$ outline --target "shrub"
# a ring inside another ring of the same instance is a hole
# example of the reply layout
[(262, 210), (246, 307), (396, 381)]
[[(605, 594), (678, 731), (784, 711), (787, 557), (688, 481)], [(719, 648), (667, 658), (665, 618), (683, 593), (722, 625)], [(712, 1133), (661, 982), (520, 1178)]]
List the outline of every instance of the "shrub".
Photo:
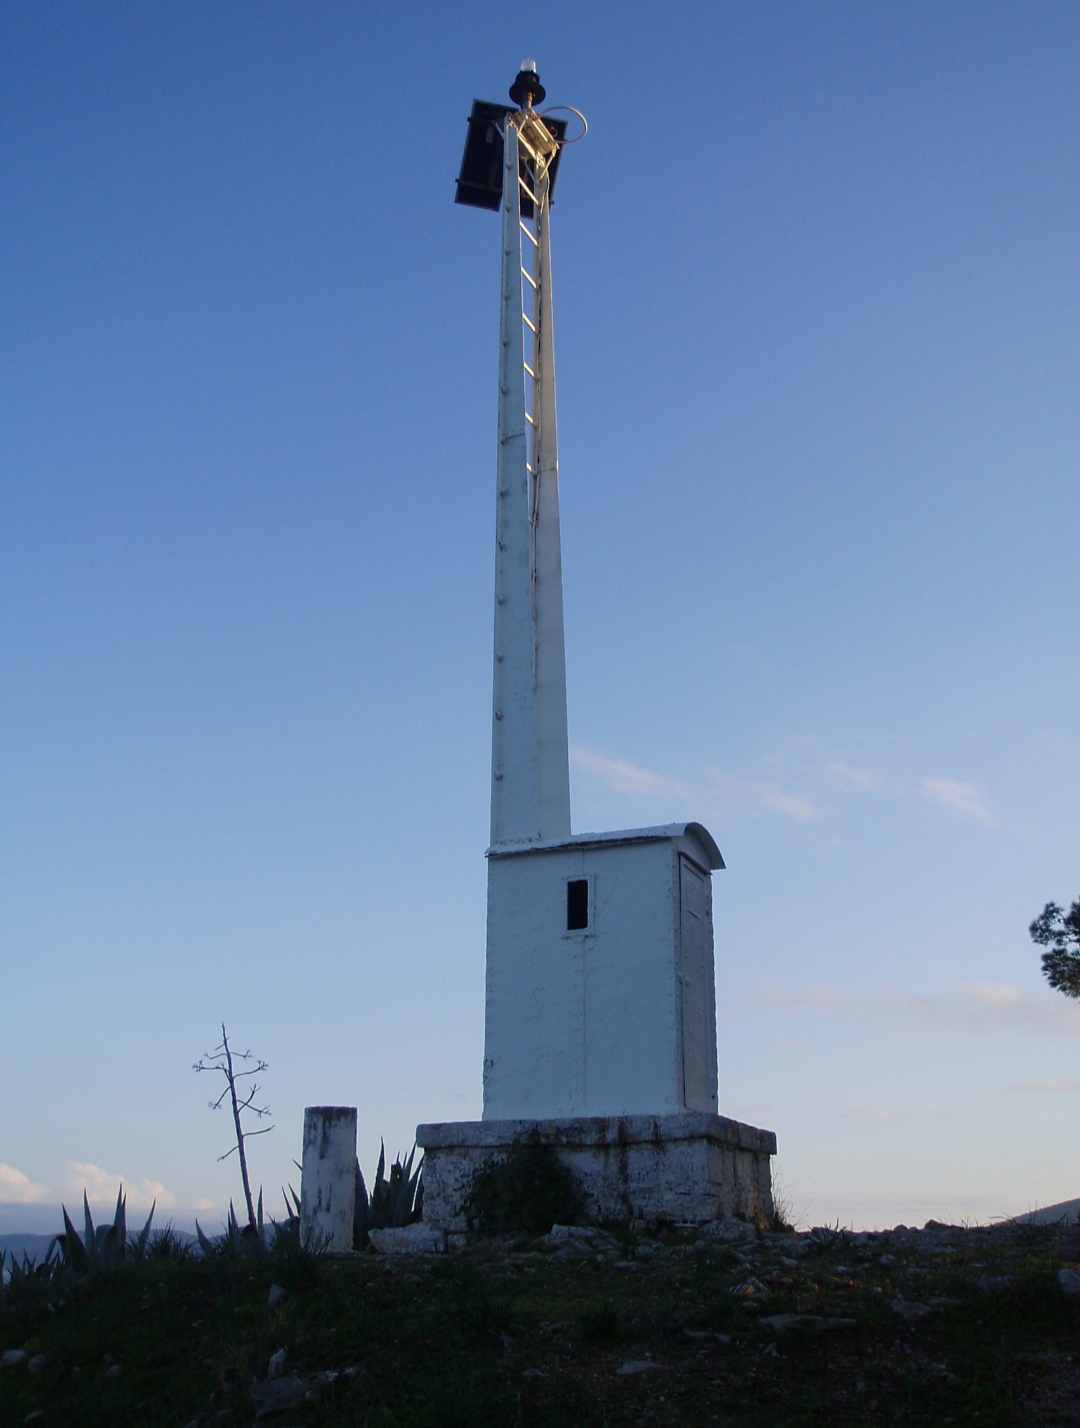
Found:
[(556, 1224), (578, 1224), (584, 1219), (584, 1200), (574, 1175), (549, 1149), (537, 1144), (523, 1144), (514, 1147), (506, 1157), (487, 1164), (474, 1177), (465, 1214), (469, 1227), (482, 1235), (511, 1235), (523, 1232), (534, 1236), (546, 1233)]

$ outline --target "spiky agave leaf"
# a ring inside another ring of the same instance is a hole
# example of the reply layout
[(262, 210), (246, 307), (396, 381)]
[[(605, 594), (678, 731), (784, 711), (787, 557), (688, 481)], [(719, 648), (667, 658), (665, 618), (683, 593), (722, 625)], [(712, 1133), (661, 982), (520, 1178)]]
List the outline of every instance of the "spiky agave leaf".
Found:
[(260, 1185), (257, 1209), (257, 1230), (259, 1247), (264, 1251), (267, 1247), (264, 1221), (263, 1202), (263, 1194), (261, 1185)]
[(50, 1279), (55, 1279), (62, 1268), (62, 1261), (58, 1246), (60, 1237), (54, 1236), (48, 1246), (43, 1260), (39, 1268), (39, 1273), (43, 1277)]
[(208, 1258), (214, 1254), (214, 1245), (201, 1229), (196, 1217), (196, 1227), (197, 1239), (204, 1257)]
[(230, 1199), (228, 1216), (223, 1244), (228, 1253), (235, 1256), (240, 1254), (242, 1247), (241, 1233), (233, 1204)]
[(415, 1143), (404, 1165), (400, 1171), (397, 1200), (395, 1207), (395, 1224), (402, 1226), (406, 1225), (410, 1222), (415, 1188), (415, 1183), (412, 1173), (412, 1167), (416, 1149)]
[[(406, 1204), (407, 1218), (405, 1223), (410, 1223), (421, 1218), (422, 1202), (422, 1173), (424, 1158), (422, 1153), (420, 1160), (412, 1174), (408, 1178), (408, 1190)], [(410, 1154), (409, 1165), (411, 1166), (413, 1158)], [(414, 1144), (414, 1154), (416, 1148)]]
[(290, 1184), (287, 1190), (282, 1186), (282, 1193), (286, 1208), (286, 1221), (299, 1220), (301, 1213), (301, 1198)]
[(122, 1258), (127, 1239), (126, 1224), (126, 1198), (123, 1193), (123, 1185), (121, 1181), (119, 1189), (113, 1225), (116, 1230), (120, 1248), (120, 1254)]
[(101, 1269), (106, 1272), (112, 1272), (123, 1261), (125, 1244), (119, 1237), (117, 1224), (106, 1226), (99, 1226), (96, 1232), (97, 1238), (97, 1251)]
[(151, 1224), (156, 1206), (156, 1198), (155, 1198), (145, 1224), (140, 1232), (132, 1240), (132, 1248), (134, 1256), (141, 1261), (145, 1257)]
[(58, 1238), (65, 1263), (77, 1272), (87, 1272), (90, 1266), (89, 1254), (71, 1222), (65, 1207), (61, 1206), (65, 1228), (64, 1234)]
[(24, 1289), (27, 1276), (25, 1265), (21, 1266), (13, 1253), (9, 1274), (9, 1292), (14, 1295), (18, 1294)]
[(85, 1244), (88, 1257), (92, 1263), (96, 1256), (96, 1243), (95, 1230), (89, 1205), (86, 1190), (84, 1189)]

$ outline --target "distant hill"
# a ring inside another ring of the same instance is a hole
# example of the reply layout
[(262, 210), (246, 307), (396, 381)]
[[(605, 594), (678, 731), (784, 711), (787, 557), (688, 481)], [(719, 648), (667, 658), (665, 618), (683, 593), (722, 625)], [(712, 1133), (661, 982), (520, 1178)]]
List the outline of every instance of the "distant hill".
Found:
[(50, 1235), (27, 1233), (0, 1235), (0, 1250), (6, 1250), (9, 1261), (13, 1256), (21, 1265), (24, 1254), (34, 1263), (44, 1256), (54, 1236)]
[(1038, 1208), (1021, 1215), (1013, 1217), (1014, 1222), (1032, 1225), (1076, 1224), (1080, 1222), (1080, 1199), (1074, 1199), (1053, 1205)]

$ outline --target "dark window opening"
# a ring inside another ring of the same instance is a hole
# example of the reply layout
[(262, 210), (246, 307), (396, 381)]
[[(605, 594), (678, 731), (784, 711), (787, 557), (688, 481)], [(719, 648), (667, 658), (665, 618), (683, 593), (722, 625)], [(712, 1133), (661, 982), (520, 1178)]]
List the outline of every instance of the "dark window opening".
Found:
[(589, 886), (587, 878), (567, 881), (567, 931), (586, 930), (589, 925)]

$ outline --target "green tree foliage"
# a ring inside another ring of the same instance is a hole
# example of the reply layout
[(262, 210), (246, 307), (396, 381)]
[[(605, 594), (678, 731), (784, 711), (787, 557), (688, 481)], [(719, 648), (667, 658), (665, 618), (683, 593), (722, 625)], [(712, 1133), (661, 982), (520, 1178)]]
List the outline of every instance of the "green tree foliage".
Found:
[(1076, 900), (1066, 915), (1062, 907), (1052, 902), (1047, 903), (1042, 912), (1030, 925), (1029, 933), (1035, 943), (1046, 948), (1041, 959), (1042, 970), (1051, 986), (1074, 998), (1080, 998), (1080, 900)]

